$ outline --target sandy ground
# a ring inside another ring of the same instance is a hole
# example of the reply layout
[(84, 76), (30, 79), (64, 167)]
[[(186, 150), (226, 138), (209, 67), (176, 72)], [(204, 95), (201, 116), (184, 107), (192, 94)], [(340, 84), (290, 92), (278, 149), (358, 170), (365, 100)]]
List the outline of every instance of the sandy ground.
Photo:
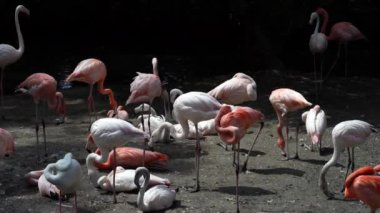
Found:
[[(321, 168), (332, 155), (331, 129), (343, 120), (362, 119), (378, 127), (380, 118), (377, 107), (380, 101), (380, 80), (366, 78), (332, 79), (326, 84), (318, 102), (328, 115), (328, 129), (323, 139), (324, 152), (322, 156), (299, 145), (300, 160), (281, 161), (280, 150), (275, 146), (276, 138), (276, 117), (268, 99), (271, 90), (280, 87), (288, 87), (296, 89), (305, 95), (311, 102), (315, 103), (314, 86), (307, 75), (294, 75), (285, 77), (274, 71), (266, 71), (253, 76), (257, 79), (259, 99), (255, 102), (245, 104), (263, 111), (266, 117), (265, 126), (248, 164), (248, 172), (240, 177), (240, 204), (241, 212), (365, 212), (370, 210), (358, 201), (344, 201), (340, 190), (342, 186), (347, 159), (345, 152), (336, 166), (330, 169), (327, 175), (330, 189), (338, 199), (328, 200), (318, 188), (318, 175)], [(37, 187), (28, 187), (22, 178), (27, 172), (45, 167), (49, 162), (54, 162), (68, 152), (72, 152), (75, 158), (81, 163), (83, 172), (82, 185), (78, 193), (79, 212), (136, 212), (136, 192), (117, 194), (118, 203), (113, 205), (112, 194), (92, 187), (88, 179), (85, 161), (87, 153), (84, 149), (89, 126), (86, 106), (87, 86), (77, 85), (64, 92), (67, 108), (67, 117), (65, 125), (56, 126), (53, 121), (54, 117), (51, 111), (44, 110), (47, 117), (47, 143), (49, 156), (37, 167), (36, 158), (34, 123), (34, 107), (31, 97), (10, 94), (6, 96), (6, 105), (7, 121), (1, 120), (0, 127), (9, 130), (16, 138), (16, 154), (0, 160), (0, 212), (56, 212), (58, 201), (40, 196)], [(183, 189), (184, 186), (191, 186), (194, 182), (194, 140), (177, 140), (170, 144), (158, 144), (156, 150), (167, 154), (170, 158), (167, 171), (153, 173), (170, 179), (174, 187), (179, 189), (174, 206), (166, 212), (235, 212), (235, 174), (232, 165), (232, 151), (227, 152), (215, 144), (219, 142), (218, 136), (210, 136), (201, 142), (202, 152), (200, 163), (200, 192), (191, 193)], [(374, 134), (367, 143), (356, 149), (356, 167), (380, 163), (377, 157), (380, 153), (379, 134)], [(194, 85), (200, 90), (206, 91), (232, 75), (228, 75), (186, 83), (181, 88), (188, 92)], [(258, 128), (254, 125), (241, 143), (242, 160)], [(127, 97), (128, 85), (115, 85), (110, 86), (117, 91), (117, 98), (124, 101)], [(97, 110), (107, 109), (107, 99), (96, 95)], [(63, 212), (72, 212), (73, 199), (64, 202)], [(303, 126), (299, 136), (300, 144), (309, 142)], [(294, 155), (295, 149), (294, 128), (291, 129), (290, 150)], [(161, 106), (159, 101), (154, 103), (155, 108)], [(141, 147), (138, 143), (127, 145)], [(42, 154), (44, 146), (39, 146)], [(295, 118), (301, 118), (297, 113)]]

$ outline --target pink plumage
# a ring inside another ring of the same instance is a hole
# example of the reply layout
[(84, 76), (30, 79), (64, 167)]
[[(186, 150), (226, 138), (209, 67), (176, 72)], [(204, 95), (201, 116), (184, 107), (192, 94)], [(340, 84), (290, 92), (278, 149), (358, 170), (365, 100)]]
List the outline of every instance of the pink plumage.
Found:
[(12, 136), (10, 132), (4, 129), (0, 128), (0, 158), (1, 158), (7, 155), (12, 154), (14, 153), (15, 149), (15, 140), (13, 136)]

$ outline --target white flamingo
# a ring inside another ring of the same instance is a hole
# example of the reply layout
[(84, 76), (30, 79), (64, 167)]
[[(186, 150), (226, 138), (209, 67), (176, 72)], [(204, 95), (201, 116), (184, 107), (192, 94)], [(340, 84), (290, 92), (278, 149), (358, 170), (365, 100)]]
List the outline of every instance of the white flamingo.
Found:
[(134, 112), (137, 114), (150, 114), (154, 116), (157, 116), (157, 112), (156, 111), (153, 107), (148, 104), (140, 104), (140, 105), (134, 108)]
[(23, 38), (20, 27), (19, 20), (19, 13), (22, 12), (28, 15), (30, 15), (30, 11), (24, 6), (19, 4), (16, 8), (15, 13), (15, 22), (17, 33), (18, 38), (19, 48), (17, 49), (12, 46), (8, 44), (0, 44), (0, 67), (1, 71), (0, 84), (1, 102), (1, 106), (2, 108), (4, 103), (3, 90), (3, 82), (4, 70), (7, 65), (14, 63), (20, 59), (24, 52), (25, 47)]
[(70, 193), (74, 193), (75, 199), (75, 212), (77, 212), (77, 198), (76, 191), (79, 187), (81, 182), (80, 181), (82, 176), (82, 172), (81, 167), (78, 161), (74, 159), (71, 153), (67, 153), (64, 158), (59, 160), (55, 163), (48, 164), (44, 171), (44, 175), (47, 181), (55, 185), (60, 191), (59, 200), (60, 200), (59, 211), (61, 213), (61, 193), (67, 194)]
[[(350, 165), (353, 172), (354, 168), (354, 148), (359, 145), (363, 144), (369, 137), (372, 132), (377, 132), (372, 125), (366, 122), (359, 120), (350, 120), (348, 121), (344, 121), (336, 125), (332, 131), (332, 139), (334, 147), (334, 151), (332, 156), (330, 160), (324, 165), (320, 173), (319, 180), (319, 186), (325, 195), (329, 197), (333, 197), (333, 194), (328, 191), (327, 183), (325, 177), (327, 172), (330, 167), (334, 166), (339, 159), (341, 153), (346, 149), (348, 153), (348, 163), (345, 178), (346, 179)], [(350, 148), (352, 151), (352, 157), (350, 152)]]
[(313, 108), (308, 111), (304, 112), (302, 115), (302, 120), (305, 122), (306, 128), (307, 133), (310, 138), (311, 142), (311, 151), (313, 151), (313, 145), (318, 144), (319, 144), (319, 151), (321, 155), (322, 138), (327, 126), (327, 121), (325, 113), (320, 107), (319, 105), (315, 105)]
[[(171, 189), (166, 185), (157, 185), (147, 190), (148, 186), (148, 183), (150, 179), (150, 173), (148, 169), (144, 167), (140, 167), (136, 169), (136, 173), (134, 181), (136, 185), (138, 185), (140, 189), (137, 198), (137, 205), (140, 210), (144, 212), (153, 211), (157, 211), (166, 209), (172, 206), (175, 199), (176, 194), (175, 190)], [(140, 181), (141, 177), (143, 177), (143, 181), (141, 185)]]

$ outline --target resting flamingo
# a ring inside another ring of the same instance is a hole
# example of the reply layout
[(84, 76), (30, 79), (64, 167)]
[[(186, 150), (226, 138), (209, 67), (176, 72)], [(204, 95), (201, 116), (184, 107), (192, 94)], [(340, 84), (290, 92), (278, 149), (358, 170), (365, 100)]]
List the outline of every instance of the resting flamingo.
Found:
[[(57, 123), (59, 124), (64, 122), (65, 112), (65, 107), (63, 94), (61, 92), (57, 92), (57, 83), (55, 79), (51, 76), (45, 73), (34, 73), (21, 83), (17, 86), (16, 92), (19, 91), (23, 93), (31, 95), (33, 98), (35, 106), (35, 123), (36, 141), (37, 157), (39, 162), (40, 156), (38, 147), (39, 145), (39, 138), (38, 134), (39, 130), (39, 113), (38, 106), (40, 102), (47, 102), (49, 108), (54, 109), (59, 114), (60, 118), (57, 119)], [(47, 156), (45, 122), (42, 116), (41, 123), (43, 128), (44, 148), (45, 152), (45, 156)]]
[[(140, 189), (137, 198), (137, 205), (140, 210), (144, 212), (153, 211), (158, 211), (166, 209), (172, 206), (176, 195), (176, 191), (172, 189), (169, 189), (167, 185), (157, 185), (147, 190), (149, 181), (151, 176), (149, 170), (144, 167), (138, 167), (136, 171), (134, 182)], [(141, 185), (140, 181), (140, 177), (144, 177)]]
[[(288, 143), (288, 134), (289, 130), (286, 117), (289, 112), (293, 112), (304, 108), (313, 105), (305, 99), (300, 93), (291, 89), (285, 88), (281, 88), (279, 89), (273, 90), (269, 98), (270, 101), (276, 113), (279, 122), (277, 126), (278, 139), (277, 142), (278, 147), (281, 149), (283, 157), (285, 155), (285, 160), (289, 160)], [(297, 124), (296, 135), (296, 154), (294, 158), (298, 158), (298, 126)], [(283, 137), (282, 130), (285, 125), (286, 127), (287, 140), (285, 141)], [(284, 150), (286, 145), (286, 151)]]
[(237, 149), (234, 149), (234, 159), (233, 166), (235, 166), (236, 182), (236, 196), (237, 212), (239, 212), (239, 193), (238, 193), (240, 165), (240, 141), (244, 136), (248, 128), (252, 126), (255, 122), (260, 122), (261, 124), (260, 128), (257, 134), (247, 155), (246, 160), (243, 166), (243, 171), (246, 170), (248, 159), (259, 134), (262, 130), (263, 126), (264, 115), (260, 112), (248, 107), (236, 107), (232, 111), (231, 106), (227, 105), (223, 105), (220, 109), (215, 119), (215, 128), (218, 133), (219, 137), (227, 144), (232, 144), (234, 147), (237, 143)]
[(345, 199), (357, 199), (368, 205), (370, 208), (372, 213), (375, 213), (378, 208), (380, 208), (380, 178), (379, 174), (380, 170), (380, 165), (373, 168), (369, 166), (365, 166), (358, 169), (348, 176), (345, 182), (345, 190), (344, 195)]
[[(91, 126), (90, 133), (88, 136), (88, 144), (94, 144), (100, 149), (101, 155), (95, 154), (97, 153), (92, 153), (87, 156), (86, 163), (87, 167), (91, 166), (93, 161), (100, 163), (104, 163), (107, 159), (112, 148), (115, 154), (116, 147), (120, 147), (128, 142), (142, 142), (148, 140), (148, 135), (135, 127), (131, 124), (126, 121), (114, 118), (102, 118), (95, 121)], [(115, 175), (117, 162), (116, 163), (117, 158), (114, 158), (114, 179)], [(114, 203), (117, 203), (116, 197), (115, 190), (113, 194), (114, 198)], [(93, 172), (89, 169), (88, 174), (91, 178)], [(98, 177), (94, 177), (93, 183), (97, 181)], [(142, 161), (144, 162), (145, 157), (145, 153), (144, 151)]]
[(257, 86), (255, 81), (249, 76), (243, 73), (236, 73), (232, 78), (224, 82), (207, 93), (215, 98), (225, 103), (234, 105), (242, 103), (248, 101), (256, 101), (257, 97), (257, 93), (256, 90)]
[(119, 105), (116, 109), (112, 109), (107, 112), (107, 117), (113, 118), (112, 117), (123, 120), (127, 121), (129, 117), (128, 112), (125, 110), (124, 110), (123, 106)]
[[(37, 171), (32, 171), (28, 173), (24, 176), (25, 181), (29, 184), (27, 185), (36, 186), (37, 184), (41, 196), (44, 196), (52, 198), (59, 198), (60, 192), (60, 190), (53, 184), (46, 180), (46, 179), (43, 173), (45, 171), (43, 170), (35, 170)], [(60, 195), (63, 196), (63, 194)]]
[[(334, 68), (340, 56), (340, 53), (342, 44), (344, 44), (345, 48), (345, 77), (347, 77), (347, 61), (348, 63), (347, 56), (348, 52), (347, 43), (353, 41), (357, 40), (366, 39), (366, 38), (352, 23), (348, 22), (338, 22), (333, 25), (330, 31), (330, 34), (326, 37), (327, 41), (337, 41), (339, 42), (339, 46), (338, 50), (337, 57), (334, 62), (326, 76), (327, 79), (330, 73)], [(329, 16), (326, 10), (322, 8), (318, 8), (315, 12), (319, 15), (323, 17), (324, 20), (321, 29), (321, 33), (326, 34), (326, 30), (327, 24), (329, 20)]]
[(107, 74), (107, 70), (105, 64), (101, 61), (97, 59), (93, 58), (89, 58), (81, 61), (74, 70), (66, 79), (67, 82), (76, 81), (83, 82), (89, 84), (89, 90), (88, 103), (89, 119), (91, 124), (91, 115), (95, 113), (95, 105), (93, 97), (93, 87), (97, 82), (98, 88), (98, 92), (103, 95), (108, 95), (110, 104), (110, 110), (116, 110), (117, 104), (112, 90), (108, 88), (104, 88), (104, 82)]
[(24, 6), (19, 4), (16, 8), (15, 13), (15, 22), (17, 34), (18, 38), (19, 48), (17, 49), (12, 46), (8, 44), (0, 44), (0, 67), (1, 71), (0, 84), (1, 104), (1, 108), (5, 107), (4, 106), (4, 101), (3, 80), (5, 67), (19, 60), (23, 54), (25, 49), (23, 37), (21, 31), (19, 21), (19, 13), (21, 12), (30, 15), (30, 11)]
[(362, 144), (367, 141), (371, 133), (376, 131), (372, 125), (366, 122), (359, 120), (350, 120), (348, 121), (344, 121), (338, 124), (333, 128), (332, 133), (332, 140), (334, 147), (334, 151), (332, 156), (330, 160), (325, 164), (321, 170), (319, 178), (319, 186), (323, 192), (327, 197), (333, 197), (333, 194), (328, 191), (328, 186), (325, 178), (326, 174), (330, 167), (334, 166), (339, 159), (341, 153), (346, 149), (348, 153), (348, 163), (345, 178), (346, 179), (350, 166), (352, 171), (354, 170), (354, 148), (357, 146)]
[(62, 207), (61, 198), (61, 193), (69, 194), (70, 193), (74, 193), (75, 198), (75, 202), (74, 211), (77, 212), (77, 198), (76, 191), (79, 187), (81, 183), (82, 172), (81, 167), (78, 161), (74, 159), (71, 153), (67, 153), (64, 158), (59, 160), (55, 163), (48, 164), (44, 171), (44, 175), (46, 178), (46, 180), (53, 184), (60, 190), (59, 201), (59, 212), (61, 213), (61, 205)]
[(0, 128), (0, 159), (5, 156), (9, 156), (9, 155), (14, 153), (15, 149), (15, 139), (12, 134), (8, 131), (4, 129)]
[(325, 112), (321, 109), (319, 105), (315, 105), (313, 108), (308, 111), (304, 112), (302, 115), (302, 120), (305, 122), (306, 126), (307, 133), (310, 138), (311, 143), (311, 147), (310, 150), (313, 151), (313, 146), (316, 144), (320, 145), (319, 146), (319, 152), (321, 155), (322, 139), (322, 138), (327, 126), (327, 120), (325, 114)]
[(198, 123), (201, 121), (208, 120), (215, 117), (219, 110), (221, 105), (217, 100), (210, 95), (206, 93), (200, 92), (189, 92), (179, 96), (175, 101), (173, 105), (173, 116), (176, 120), (181, 126), (184, 131), (180, 134), (174, 134), (175, 138), (183, 139), (187, 137), (189, 133), (189, 121), (193, 122), (195, 127), (196, 135), (195, 157), (196, 177), (196, 183), (193, 192), (199, 191), (199, 167), (200, 149), (201, 151), (198, 129)]

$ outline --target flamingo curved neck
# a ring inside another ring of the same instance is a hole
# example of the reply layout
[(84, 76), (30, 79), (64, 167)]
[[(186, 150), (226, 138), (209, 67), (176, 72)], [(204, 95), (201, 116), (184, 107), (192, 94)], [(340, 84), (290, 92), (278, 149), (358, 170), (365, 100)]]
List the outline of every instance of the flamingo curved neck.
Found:
[[(135, 179), (134, 181), (136, 185), (140, 187), (140, 189), (137, 198), (137, 204), (139, 209), (143, 211), (149, 211), (150, 209), (144, 202), (144, 197), (150, 178), (150, 174), (148, 170), (143, 167), (142, 169), (139, 168), (136, 170)], [(140, 185), (139, 181), (141, 176), (143, 176), (143, 183)]]
[(89, 154), (86, 159), (86, 165), (88, 169), (88, 173), (91, 182), (95, 187), (102, 184), (102, 182), (97, 180), (104, 180), (105, 182), (105, 179), (99, 179), (103, 176), (106, 176), (103, 174), (101, 174), (95, 166), (94, 163), (95, 161), (99, 163), (103, 163), (107, 160), (109, 152), (108, 150), (102, 150), (102, 155), (97, 155), (99, 154), (93, 153)]
[(332, 156), (330, 160), (325, 164), (321, 170), (319, 178), (319, 186), (325, 195), (329, 197), (331, 196), (330, 192), (328, 190), (326, 178), (325, 179), (326, 174), (330, 167), (334, 166), (338, 160), (340, 155), (340, 151), (338, 151), (336, 147), (334, 147), (334, 151)]
[(19, 48), (18, 47), (17, 51), (20, 56), (23, 54), (25, 48), (24, 43), (23, 37), (21, 31), (19, 21), (19, 16), (20, 10), (18, 10), (20, 9), (16, 10), (15, 17), (15, 21), (17, 34), (18, 38)]
[(102, 79), (102, 80), (98, 82), (98, 92), (103, 95), (108, 95), (111, 109), (116, 110), (117, 106), (117, 103), (114, 97), (113, 91), (112, 90), (108, 88), (104, 88), (104, 79)]
[(318, 14), (316, 17), (316, 25), (314, 30), (314, 34), (317, 34), (318, 32), (319, 27), (320, 23), (320, 19)]
[(321, 10), (317, 13), (323, 16), (323, 21), (322, 25), (321, 30), (320, 32), (324, 34), (326, 34), (326, 30), (328, 21), (329, 21), (329, 16), (327, 12), (328, 11), (326, 11), (323, 9)]
[(174, 103), (175, 99), (179, 96), (183, 94), (184, 93), (180, 90), (175, 88), (175, 89), (170, 90), (170, 102), (173, 103)]

